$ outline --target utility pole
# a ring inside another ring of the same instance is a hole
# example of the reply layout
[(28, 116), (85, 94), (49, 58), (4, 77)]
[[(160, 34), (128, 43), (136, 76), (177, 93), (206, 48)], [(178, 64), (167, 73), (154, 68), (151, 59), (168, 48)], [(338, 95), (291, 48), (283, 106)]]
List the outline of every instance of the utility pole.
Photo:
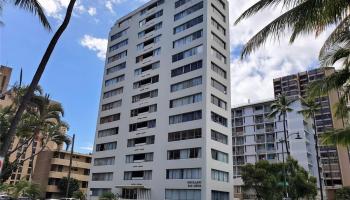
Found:
[(67, 183), (66, 196), (65, 194), (66, 198), (70, 198), (68, 196), (69, 192), (70, 182), (71, 173), (72, 161), (72, 157), (74, 150), (75, 134), (73, 134), (72, 140), (72, 144), (70, 156), (69, 168), (68, 173), (67, 179)]

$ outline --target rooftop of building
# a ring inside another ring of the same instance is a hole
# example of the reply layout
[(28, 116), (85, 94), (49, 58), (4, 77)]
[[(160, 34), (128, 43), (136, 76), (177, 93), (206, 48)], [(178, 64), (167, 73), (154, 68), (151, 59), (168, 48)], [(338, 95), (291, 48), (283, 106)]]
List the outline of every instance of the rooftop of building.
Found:
[(272, 103), (275, 99), (273, 98), (267, 98), (269, 99), (265, 99), (253, 101), (248, 100), (248, 102), (246, 103), (239, 104), (232, 106), (232, 109), (230, 110), (233, 110), (245, 107), (249, 107), (257, 105)]

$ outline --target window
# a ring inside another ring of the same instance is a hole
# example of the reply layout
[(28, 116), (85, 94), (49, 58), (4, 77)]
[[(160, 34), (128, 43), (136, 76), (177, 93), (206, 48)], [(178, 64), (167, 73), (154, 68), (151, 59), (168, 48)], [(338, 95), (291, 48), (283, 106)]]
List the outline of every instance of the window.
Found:
[(226, 118), (221, 116), (222, 115), (219, 115), (213, 112), (211, 112), (211, 117), (212, 121), (222, 125), (226, 127), (227, 127), (227, 120)]
[(214, 149), (211, 149), (212, 159), (216, 160), (221, 162), (228, 163), (228, 154)]
[(110, 97), (115, 96), (119, 94), (122, 94), (123, 92), (123, 87), (115, 89), (105, 92), (103, 95), (103, 99), (109, 98)]
[(128, 25), (131, 18), (132, 17), (129, 17), (119, 22), (118, 25), (120, 27)]
[(161, 35), (159, 35), (157, 36), (147, 40), (144, 42), (137, 45), (137, 50), (142, 50), (149, 45), (158, 43), (160, 41)]
[(202, 134), (202, 133), (200, 128), (196, 129), (193, 129), (180, 131), (176, 132), (168, 133), (168, 142), (178, 141), (192, 139), (201, 138)]
[(219, 132), (212, 130), (211, 131), (211, 139), (218, 142), (225, 144), (228, 144), (228, 136)]
[(168, 150), (167, 156), (168, 158), (168, 160), (188, 159), (201, 158), (201, 148), (199, 147), (195, 148), (182, 149), (176, 150)]
[(212, 200), (229, 200), (229, 194), (228, 192), (224, 192), (212, 190)]
[(147, 145), (154, 144), (155, 138), (154, 134), (153, 136), (140, 137), (138, 138), (128, 139), (127, 146), (128, 147), (133, 147), (143, 145)]
[(112, 41), (121, 37), (127, 34), (128, 30), (128, 29), (129, 28), (125, 29), (111, 36), (111, 41)]
[(102, 107), (102, 111), (110, 110), (121, 106), (122, 104), (122, 100), (117, 100), (119, 101), (110, 102), (112, 103), (103, 104)]
[(136, 163), (145, 162), (149, 162), (153, 161), (153, 157), (154, 153), (152, 152), (150, 153), (144, 153), (138, 154), (126, 155), (126, 163)]
[(138, 34), (138, 38), (142, 38), (143, 37), (147, 34), (151, 32), (156, 31), (162, 28), (162, 22), (156, 24), (155, 25), (148, 28), (143, 31), (139, 32)]
[(173, 48), (179, 48), (186, 45), (191, 43), (191, 42), (200, 38), (203, 36), (203, 30), (199, 30), (201, 31), (197, 31), (191, 34), (177, 40), (173, 42)]
[(161, 10), (147, 17), (139, 22), (139, 27), (143, 27), (145, 25), (149, 22), (153, 20), (162, 16), (163, 14), (163, 10)]
[(211, 18), (211, 24), (220, 32), (224, 35), (226, 35), (226, 29), (215, 20), (216, 19)]
[(203, 84), (202, 83), (202, 77), (200, 76), (195, 78), (194, 78), (184, 81), (177, 83), (171, 85), (171, 92), (175, 92), (181, 90), (182, 90), (199, 85)]
[(152, 70), (154, 70), (160, 67), (160, 63), (159, 61), (152, 64), (148, 65), (145, 66), (134, 70), (134, 74), (135, 76), (140, 75), (147, 71)]
[(191, 95), (176, 99), (170, 101), (170, 108), (173, 108), (182, 106), (195, 103), (203, 101), (202, 100), (202, 94), (200, 93), (196, 94)]
[(178, 13), (174, 15), (174, 21), (180, 20), (181, 19), (199, 10), (203, 8), (203, 2), (199, 2), (201, 3), (198, 3)]
[(143, 60), (148, 58), (151, 57), (155, 56), (160, 54), (161, 50), (161, 48), (157, 48), (157, 49), (150, 51), (137, 57), (136, 58), (136, 63), (142, 62)]
[(113, 174), (112, 172), (109, 172), (105, 173), (93, 173), (92, 176), (92, 181), (112, 181), (113, 179)]
[(129, 189), (123, 188), (122, 190), (122, 194), (121, 198), (126, 199), (137, 199), (137, 189)]
[(107, 69), (106, 71), (106, 75), (119, 71), (126, 68), (126, 62), (124, 62), (122, 63)]
[(190, 57), (200, 54), (203, 52), (203, 45), (198, 45), (200, 46), (194, 47), (192, 48), (182, 52), (176, 54), (172, 56), (172, 61), (173, 63), (184, 59)]
[(115, 128), (107, 129), (98, 131), (98, 138), (103, 137), (111, 136), (114, 135), (118, 134), (119, 128), (117, 127)]
[(152, 91), (139, 94), (132, 97), (132, 103), (135, 103), (147, 98), (153, 98), (158, 96), (158, 90), (156, 89), (157, 90), (152, 90)]
[(227, 110), (227, 103), (219, 98), (213, 95), (211, 95), (211, 103), (212, 103), (217, 106), (225, 110)]
[(105, 87), (109, 87), (108, 86), (116, 84), (122, 81), (124, 81), (125, 77), (125, 75), (121, 75), (119, 76), (105, 81)]
[(194, 62), (171, 70), (171, 77), (175, 77), (192, 71), (202, 68), (202, 60), (201, 60)]
[(216, 7), (212, 4), (211, 5), (213, 9), (213, 13), (221, 19), (219, 20), (223, 20), (221, 21), (226, 22), (226, 18), (224, 14)]
[(211, 79), (211, 83), (212, 87), (213, 87), (218, 90), (225, 94), (227, 94), (227, 87), (221, 83), (212, 78)]
[(181, 32), (194, 26), (203, 22), (203, 15), (200, 16), (190, 20), (185, 23), (178, 26), (173, 29), (173, 34), (176, 34)]
[(126, 57), (127, 55), (127, 50), (126, 50), (122, 52), (112, 56), (108, 58), (108, 63), (112, 63), (113, 62), (121, 59)]
[(128, 39), (124, 40), (120, 42), (109, 47), (109, 52), (111, 52), (120, 48), (124, 46), (128, 45)]
[(189, 2), (191, 2), (191, 0), (179, 0), (175, 2), (175, 8), (177, 8)]
[(101, 117), (100, 120), (100, 124), (110, 123), (111, 122), (120, 120), (120, 113), (112, 115), (110, 115), (105, 117)]
[(201, 200), (201, 190), (197, 189), (166, 189), (165, 192), (165, 199), (168, 200)]
[(153, 105), (142, 107), (131, 110), (131, 117), (134, 117), (139, 115), (143, 113), (152, 113), (157, 111), (157, 104), (153, 104)]
[(101, 166), (110, 165), (114, 165), (115, 163), (115, 157), (106, 157), (104, 158), (95, 158), (94, 161), (94, 166)]
[(156, 8), (165, 2), (163, 1), (165, 0), (160, 0), (152, 4), (146, 8), (142, 10), (141, 9), (140, 15), (143, 15), (149, 11)]
[(226, 57), (221, 53), (219, 51), (212, 47), (211, 50), (211, 54), (219, 60), (223, 62), (225, 65), (227, 61), (226, 62)]
[(166, 178), (169, 179), (201, 179), (201, 168), (187, 168), (185, 169), (167, 169), (166, 174)]
[(124, 180), (152, 180), (152, 172), (151, 170), (147, 170), (145, 171), (128, 171), (124, 172)]
[(145, 79), (141, 80), (133, 83), (133, 88), (136, 89), (141, 88), (147, 85), (153, 84), (159, 82), (159, 75), (158, 75)]
[(225, 3), (221, 0), (214, 0), (217, 4), (215, 5), (219, 5), (222, 9), (224, 9), (225, 11), (226, 7)]
[(129, 130), (130, 132), (140, 130), (138, 129), (153, 128), (156, 126), (156, 120), (148, 120), (150, 121), (146, 121), (132, 124), (129, 125)]
[(105, 193), (111, 192), (111, 189), (109, 188), (91, 188), (91, 196), (96, 196), (98, 197)]
[(212, 31), (212, 40), (216, 42), (218, 45), (224, 49), (226, 49), (226, 43), (218, 36), (214, 33)]
[(222, 171), (213, 169), (211, 171), (211, 179), (214, 180), (222, 182), (229, 182), (229, 173), (227, 172)]
[(187, 122), (197, 120), (202, 119), (202, 111), (200, 110), (196, 111), (181, 114), (177, 115), (169, 116), (169, 124), (174, 124)]
[(226, 71), (214, 63), (212, 61), (211, 65), (211, 69), (215, 72), (222, 77), (226, 79), (227, 78), (227, 74)]
[(97, 152), (102, 151), (104, 151), (113, 150), (117, 148), (117, 142), (109, 142), (111, 143), (107, 143), (97, 144), (96, 146), (96, 150)]

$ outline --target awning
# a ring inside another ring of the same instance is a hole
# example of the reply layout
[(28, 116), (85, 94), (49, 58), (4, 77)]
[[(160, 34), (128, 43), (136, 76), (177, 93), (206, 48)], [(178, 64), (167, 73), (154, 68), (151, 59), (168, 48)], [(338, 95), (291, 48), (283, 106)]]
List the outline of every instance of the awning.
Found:
[(118, 188), (133, 189), (150, 189), (152, 188), (147, 188), (143, 185), (117, 185), (114, 187)]

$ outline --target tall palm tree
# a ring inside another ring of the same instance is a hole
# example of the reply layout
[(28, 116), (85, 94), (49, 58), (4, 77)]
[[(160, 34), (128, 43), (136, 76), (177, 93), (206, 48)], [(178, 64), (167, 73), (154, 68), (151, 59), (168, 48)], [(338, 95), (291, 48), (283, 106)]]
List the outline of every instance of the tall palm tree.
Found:
[(329, 145), (333, 145), (337, 144), (338, 145), (342, 145), (348, 147), (350, 144), (350, 127), (345, 127), (347, 128), (339, 129), (338, 129), (324, 133), (321, 137), (321, 140), (322, 144)]
[(6, 137), (4, 143), (0, 149), (0, 157), (5, 157), (5, 156), (9, 149), (11, 142), (15, 135), (17, 126), (30, 101), (33, 96), (36, 87), (37, 87), (40, 80), (46, 68), (48, 62), (59, 39), (67, 27), (69, 23), (76, 0), (70, 0), (65, 17), (62, 23), (58, 29), (55, 33), (48, 46), (41, 60), (39, 65), (29, 86), (14, 116), (12, 120)]
[(278, 40), (285, 35), (287, 31), (291, 30), (290, 43), (293, 43), (298, 36), (313, 33), (317, 36), (319, 35), (329, 27), (335, 26), (335, 28), (326, 41), (319, 55), (321, 55), (336, 43), (349, 28), (350, 20), (350, 1), (346, 0), (259, 0), (259, 1), (243, 12), (239, 18), (234, 22), (237, 24), (243, 20), (252, 16), (268, 8), (276, 8), (277, 6), (281, 6), (284, 12), (282, 14), (267, 25), (251, 38), (244, 47), (241, 56), (243, 58), (262, 46), (270, 38), (274, 40)]
[(9, 3), (14, 4), (15, 6), (30, 12), (37, 16), (38, 16), (39, 20), (45, 29), (51, 31), (51, 27), (49, 22), (47, 18), (41, 5), (38, 0), (10, 0), (8, 1), (0, 0), (0, 11), (2, 10), (4, 5), (3, 4), (8, 2)]
[(289, 98), (284, 94), (283, 93), (279, 95), (278, 96), (274, 103), (271, 104), (271, 111), (268, 115), (269, 118), (275, 118), (277, 115), (280, 121), (282, 116), (283, 127), (284, 135), (284, 140), (288, 157), (290, 154), (288, 142), (288, 134), (286, 128), (286, 117), (288, 112), (292, 112), (293, 110), (290, 106), (295, 100)]
[(324, 199), (323, 190), (323, 183), (321, 174), (320, 161), (319, 150), (318, 139), (318, 135), (316, 125), (316, 114), (321, 108), (320, 104), (315, 102), (315, 100), (310, 98), (306, 99), (300, 98), (301, 100), (302, 105), (304, 109), (300, 111), (297, 112), (300, 113), (304, 116), (304, 117), (312, 119), (313, 123), (312, 128), (313, 126), (314, 132), (315, 149), (316, 153), (316, 159), (318, 174), (319, 185), (320, 189), (321, 199), (322, 200)]

